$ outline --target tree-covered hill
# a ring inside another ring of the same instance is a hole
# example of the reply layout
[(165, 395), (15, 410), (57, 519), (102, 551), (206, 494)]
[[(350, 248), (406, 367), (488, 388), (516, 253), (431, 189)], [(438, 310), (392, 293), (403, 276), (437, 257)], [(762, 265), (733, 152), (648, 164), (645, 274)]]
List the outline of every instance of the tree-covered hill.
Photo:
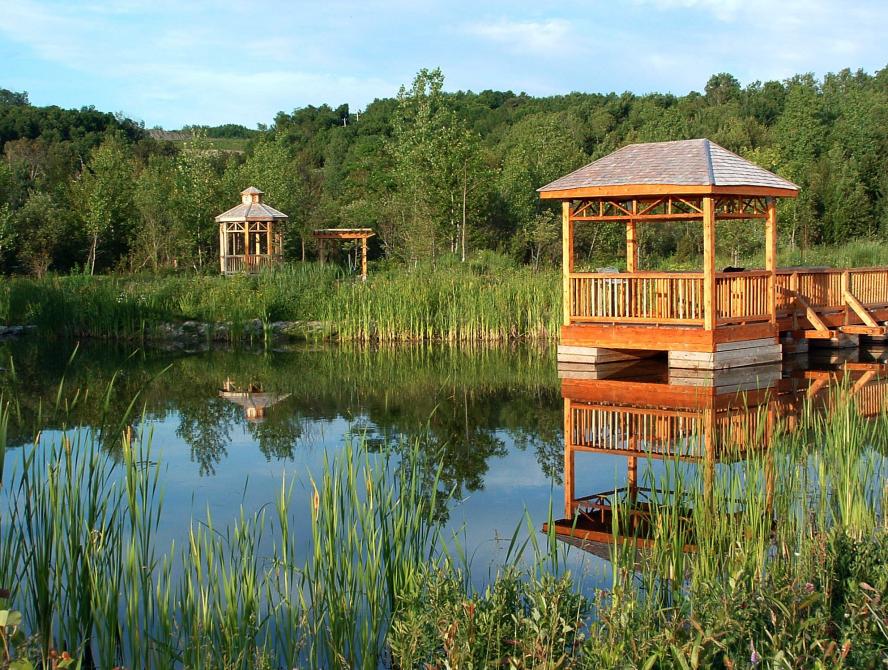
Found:
[[(214, 266), (216, 235), (213, 216), (234, 204), (241, 189), (251, 183), (266, 191), (269, 203), (291, 215), (286, 247), (291, 258), (311, 257), (310, 229), (320, 226), (371, 226), (379, 233), (373, 253), (403, 262), (494, 249), (524, 262), (547, 263), (557, 255), (559, 227), (552, 206), (538, 202), (535, 188), (626, 143), (706, 137), (798, 183), (802, 189), (799, 199), (781, 204), (782, 241), (795, 245), (835, 244), (854, 238), (878, 238), (888, 232), (888, 67), (874, 74), (847, 70), (818, 79), (809, 74), (742, 87), (730, 73), (713, 75), (702, 91), (685, 94), (579, 93), (539, 98), (509, 91), (445, 92), (442, 73), (424, 70), (394, 98), (378, 99), (359, 112), (325, 105), (278, 113), (270, 127), (251, 130), (235, 125), (184, 128), (187, 135), (171, 142), (128, 119), (86, 108), (77, 111), (29, 105), (26, 94), (0, 90), (0, 254), (6, 272), (65, 271), (77, 266), (95, 270)], [(692, 259), (698, 254), (699, 235), (694, 226), (676, 225), (643, 230), (642, 257)], [(583, 240), (590, 262), (609, 259), (619, 248), (620, 231), (602, 227)], [(753, 252), (759, 238), (741, 227), (725, 231), (723, 241), (735, 255)]]

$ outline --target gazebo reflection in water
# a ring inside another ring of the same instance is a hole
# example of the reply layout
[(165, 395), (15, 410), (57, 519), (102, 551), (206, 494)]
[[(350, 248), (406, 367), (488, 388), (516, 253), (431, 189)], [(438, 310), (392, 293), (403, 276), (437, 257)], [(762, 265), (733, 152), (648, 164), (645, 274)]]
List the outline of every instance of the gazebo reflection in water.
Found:
[(247, 421), (260, 422), (266, 418), (268, 409), (287, 398), (290, 394), (280, 394), (265, 392), (261, 384), (252, 382), (241, 385), (227, 378), (219, 392), (220, 397), (242, 407)]
[[(812, 402), (815, 411), (829, 411), (840, 392), (853, 394), (856, 410), (866, 417), (879, 416), (888, 406), (888, 355), (883, 349), (858, 354), (857, 349), (845, 354), (846, 360), (802, 360), (789, 359), (786, 363), (732, 369), (698, 379), (681, 376), (663, 362), (614, 363), (595, 367), (594, 372), (561, 372), (564, 409), (564, 517), (553, 522), (552, 531), (557, 538), (608, 559), (617, 539), (643, 549), (653, 541), (652, 513), (654, 505), (677, 505), (679, 522), (690, 523), (692, 512), (689, 500), (657, 484), (653, 464), (663, 462), (702, 469), (703, 500), (712, 489), (717, 464), (739, 463), (757, 453), (763, 460), (768, 498), (774, 493), (769, 449), (775, 430), (795, 431), (804, 405)], [(625, 458), (625, 484), (606, 490), (578, 494), (576, 482), (578, 468), (601, 466), (601, 454)], [(652, 466), (643, 481), (639, 481), (639, 460)]]

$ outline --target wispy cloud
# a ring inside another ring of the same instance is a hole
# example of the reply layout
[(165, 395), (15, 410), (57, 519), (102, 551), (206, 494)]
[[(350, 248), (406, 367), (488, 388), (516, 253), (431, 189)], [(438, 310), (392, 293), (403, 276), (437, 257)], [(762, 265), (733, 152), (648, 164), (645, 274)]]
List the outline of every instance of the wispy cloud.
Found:
[(511, 20), (503, 18), (498, 20), (486, 21), (478, 21), (464, 25), (464, 33), (504, 47), (512, 52), (554, 56), (564, 53), (568, 49), (572, 30), (569, 22), (562, 19), (549, 19), (537, 21)]

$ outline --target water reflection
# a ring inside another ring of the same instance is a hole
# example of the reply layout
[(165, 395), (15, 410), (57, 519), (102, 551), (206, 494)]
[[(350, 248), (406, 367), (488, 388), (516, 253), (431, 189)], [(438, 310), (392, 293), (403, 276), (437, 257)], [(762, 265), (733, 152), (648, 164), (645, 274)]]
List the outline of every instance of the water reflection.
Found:
[[(851, 393), (858, 413), (873, 418), (885, 410), (888, 397), (888, 357), (883, 349), (856, 350), (787, 359), (783, 364), (703, 372), (669, 370), (665, 365), (643, 361), (600, 366), (594, 370), (562, 371), (564, 439), (563, 486), (564, 495), (563, 518), (554, 521), (552, 530), (558, 538), (608, 560), (616, 539), (642, 548), (650, 544), (655, 529), (651, 526), (652, 506), (674, 501), (679, 522), (691, 523), (688, 501), (656, 483), (656, 472), (663, 473), (662, 463), (688, 464), (702, 469), (703, 498), (711, 491), (717, 465), (741, 461), (755, 452), (763, 454), (767, 500), (773, 496), (773, 480), (769, 449), (777, 425), (789, 431), (795, 430), (806, 402), (816, 411), (829, 412), (839, 392)], [(596, 469), (602, 454), (624, 458), (624, 477), (607, 489), (582, 492), (577, 491), (577, 478), (585, 468)], [(640, 463), (649, 466), (649, 486), (642, 485), (639, 475)]]

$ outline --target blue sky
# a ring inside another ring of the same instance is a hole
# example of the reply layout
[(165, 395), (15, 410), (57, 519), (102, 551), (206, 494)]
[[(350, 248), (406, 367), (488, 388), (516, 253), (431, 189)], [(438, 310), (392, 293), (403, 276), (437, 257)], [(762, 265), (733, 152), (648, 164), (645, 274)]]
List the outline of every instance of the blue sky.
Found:
[(849, 67), (873, 72), (888, 65), (888, 1), (845, 2), (830, 0), (668, 0), (586, 1), (434, 2), (427, 0), (293, 2), (172, 0), (64, 1), (0, 0), (0, 87), (28, 91), (33, 103), (77, 107), (91, 104), (105, 111), (120, 111), (151, 126), (178, 127), (187, 123), (269, 123), (277, 112), (311, 104), (348, 104), (358, 110), (375, 98), (392, 96), (420, 67), (442, 67), (450, 90), (508, 89), (542, 95), (571, 92), (702, 90), (710, 73), (729, 71), (743, 82), (783, 78), (799, 72), (823, 73)]

